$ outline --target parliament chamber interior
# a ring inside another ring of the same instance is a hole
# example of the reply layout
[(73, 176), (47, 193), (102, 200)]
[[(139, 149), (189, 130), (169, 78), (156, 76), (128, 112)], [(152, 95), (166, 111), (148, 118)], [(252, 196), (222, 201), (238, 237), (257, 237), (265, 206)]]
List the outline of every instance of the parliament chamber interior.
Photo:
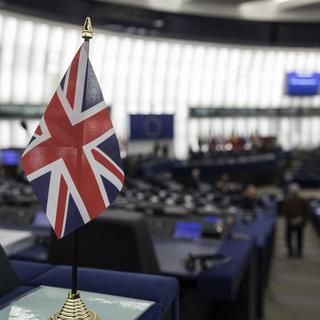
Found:
[[(0, 320), (89, 319), (116, 320), (318, 320), (320, 311), (320, 0), (315, 0), (69, 0), (43, 1), (2, 0), (0, 4)], [(70, 289), (72, 300), (79, 291), (84, 302), (98, 317), (85, 311), (80, 315), (65, 316), (62, 307)]]

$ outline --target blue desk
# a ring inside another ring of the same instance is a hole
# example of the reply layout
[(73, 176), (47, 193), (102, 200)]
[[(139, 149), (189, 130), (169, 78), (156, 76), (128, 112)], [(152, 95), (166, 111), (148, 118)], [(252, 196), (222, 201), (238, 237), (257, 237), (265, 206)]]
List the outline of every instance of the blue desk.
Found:
[(237, 221), (232, 231), (235, 233), (243, 233), (251, 236), (255, 242), (256, 245), (260, 247), (264, 247), (266, 246), (268, 241), (272, 236), (272, 234), (274, 231), (276, 221), (274, 217), (273, 216), (271, 217), (264, 217), (258, 218), (254, 221), (251, 223), (246, 224), (239, 221)]
[(233, 319), (250, 320), (255, 319), (256, 294), (255, 289), (255, 272), (254, 245), (251, 239), (246, 240), (226, 240), (220, 248), (219, 253), (227, 255), (233, 259), (230, 262), (223, 265), (218, 265), (207, 271), (202, 272), (199, 276), (197, 282), (199, 295), (212, 302), (215, 309), (220, 309), (218, 319)]
[(256, 279), (257, 305), (257, 315), (262, 318), (263, 312), (264, 295), (265, 287), (267, 286), (269, 274), (271, 266), (272, 257), (274, 242), (274, 237), (276, 225), (276, 218), (273, 216), (265, 216), (260, 219), (258, 219), (249, 224), (244, 224), (238, 221), (233, 229), (233, 233), (238, 233), (245, 234), (251, 237), (254, 243), (255, 247), (255, 251)]
[(319, 236), (320, 236), (320, 205), (318, 201), (315, 200), (310, 203), (311, 213), (311, 220)]
[(315, 211), (312, 215), (312, 220), (319, 236), (320, 236), (320, 215), (315, 213)]
[(230, 256), (232, 260), (226, 264), (215, 266), (211, 269), (200, 273), (197, 283), (198, 283), (198, 292), (204, 297), (209, 300), (227, 300), (231, 301), (235, 300), (239, 285), (250, 263), (253, 247), (253, 242), (250, 240), (226, 240), (220, 248), (219, 253), (221, 253)]
[(24, 261), (15, 260), (11, 260), (11, 264), (17, 273), (22, 284), (25, 284), (33, 279), (46, 272), (53, 268), (55, 266), (45, 263), (35, 263)]
[[(241, 311), (247, 315), (246, 320), (250, 319), (254, 319), (254, 309), (255, 305), (254, 296), (254, 266), (253, 251), (254, 245), (252, 239), (244, 240), (211, 240), (201, 239), (193, 242), (164, 239), (155, 239), (155, 246), (161, 270), (167, 274), (172, 274), (177, 277), (184, 283), (193, 283), (200, 297), (205, 301), (211, 305), (222, 302), (226, 302), (231, 309), (239, 300), (239, 294), (240, 288), (244, 283), (248, 290), (244, 294), (246, 297), (246, 305), (241, 305)], [(184, 262), (187, 257), (189, 251), (195, 254), (209, 254), (220, 253), (231, 257), (230, 261), (223, 264), (217, 265), (206, 271), (196, 272), (189, 271), (184, 267)]]
[[(55, 287), (41, 286), (16, 299), (0, 310), (0, 319), (17, 320), (24, 320), (28, 319), (41, 320), (48, 320), (48, 317), (59, 311), (63, 305), (70, 289), (59, 288)], [(99, 315), (100, 319), (118, 320), (120, 319), (133, 320), (141, 318), (155, 303), (153, 301), (149, 301), (124, 297), (91, 292), (81, 291), (81, 297), (87, 308)], [(159, 308), (154, 308), (154, 311), (158, 311), (158, 313), (154, 315), (153, 320), (157, 318), (161, 315)]]
[(34, 289), (33, 285), (28, 284), (28, 282), (42, 274), (53, 268), (53, 266), (48, 264), (40, 263), (36, 263), (20, 261), (11, 261), (11, 265), (18, 276), (20, 281), (20, 285), (10, 292), (3, 296), (0, 296), (0, 307), (19, 296), (28, 292)]
[[(154, 301), (156, 303), (139, 318), (141, 320), (154, 320), (161, 319), (171, 310), (173, 319), (179, 319), (179, 285), (177, 280), (169, 277), (139, 274), (94, 269), (84, 268), (78, 268), (78, 287), (81, 292), (81, 290), (146, 300)], [(29, 262), (12, 261), (12, 265), (20, 277), (21, 281), (21, 285), (10, 293), (0, 298), (0, 307), (15, 298), (41, 285), (54, 286), (64, 288), (70, 288), (71, 268), (66, 266), (54, 266)]]

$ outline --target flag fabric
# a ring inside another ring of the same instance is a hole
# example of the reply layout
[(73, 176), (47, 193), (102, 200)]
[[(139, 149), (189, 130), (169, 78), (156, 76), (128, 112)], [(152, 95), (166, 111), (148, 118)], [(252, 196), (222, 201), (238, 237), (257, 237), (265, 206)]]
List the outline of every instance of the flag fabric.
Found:
[(111, 204), (121, 190), (124, 180), (124, 175), (122, 167), (118, 143), (103, 96), (88, 56), (89, 44), (86, 40), (76, 54), (73, 60), (45, 111), (42, 118), (22, 156), (22, 165), (26, 176), (44, 209), (57, 237), (61, 238), (98, 216), (103, 210)]

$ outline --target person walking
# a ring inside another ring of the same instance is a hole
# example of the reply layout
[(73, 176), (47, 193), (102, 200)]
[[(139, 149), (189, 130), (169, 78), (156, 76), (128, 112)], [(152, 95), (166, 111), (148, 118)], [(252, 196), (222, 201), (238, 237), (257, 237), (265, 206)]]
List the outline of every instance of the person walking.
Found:
[[(300, 186), (296, 183), (290, 183), (288, 190), (288, 194), (283, 203), (282, 208), (282, 212), (286, 220), (286, 239), (288, 251), (288, 256), (291, 257), (295, 255), (302, 257), (303, 253), (303, 236), (304, 228), (306, 223), (309, 210), (309, 206), (307, 201), (300, 195)], [(293, 238), (296, 237), (296, 245), (294, 250), (294, 245)]]

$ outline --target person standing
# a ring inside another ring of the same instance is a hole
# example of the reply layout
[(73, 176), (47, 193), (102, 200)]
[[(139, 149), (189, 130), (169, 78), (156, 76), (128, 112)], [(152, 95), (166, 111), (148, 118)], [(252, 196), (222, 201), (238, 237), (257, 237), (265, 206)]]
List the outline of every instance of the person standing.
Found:
[[(288, 251), (288, 255), (291, 257), (293, 256), (295, 251), (297, 256), (301, 257), (303, 253), (303, 234), (304, 228), (306, 223), (309, 210), (308, 202), (300, 195), (300, 186), (296, 183), (290, 183), (288, 190), (288, 196), (284, 200), (282, 207), (282, 212), (286, 220), (286, 239)], [(296, 237), (296, 250), (294, 250), (293, 245), (293, 238)]]

